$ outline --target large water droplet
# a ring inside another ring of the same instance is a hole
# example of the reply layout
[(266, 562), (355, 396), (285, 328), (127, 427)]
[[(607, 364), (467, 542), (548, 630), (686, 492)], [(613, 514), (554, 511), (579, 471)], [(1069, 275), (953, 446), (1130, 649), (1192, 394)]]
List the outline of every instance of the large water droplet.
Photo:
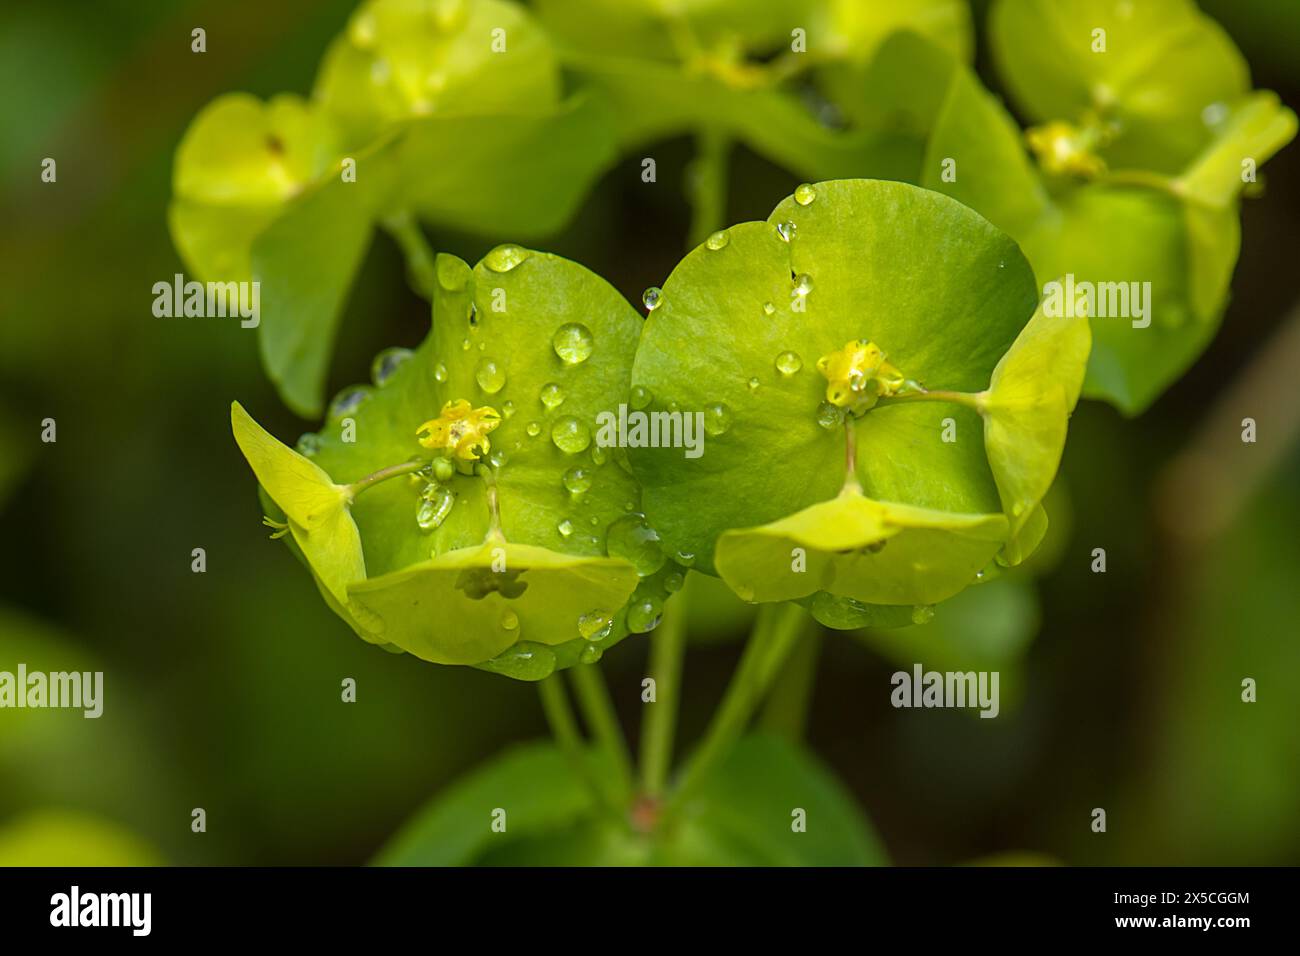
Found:
[(809, 206), (816, 198), (816, 190), (812, 185), (805, 183), (798, 186), (795, 190), (793, 195), (796, 202), (802, 206)]
[(308, 457), (312, 457), (320, 451), (322, 443), (320, 436), (315, 433), (304, 433), (298, 440), (295, 447), (298, 453)]
[(643, 515), (634, 513), (620, 518), (611, 524), (607, 530), (606, 549), (608, 555), (613, 558), (621, 558), (632, 564), (640, 576), (644, 577), (655, 573), (663, 566), (666, 560), (658, 533), (647, 523)]
[(603, 648), (596, 644), (588, 644), (583, 646), (579, 654), (580, 661), (585, 664), (592, 664), (597, 662), (603, 657)]
[(480, 388), (488, 394), (495, 394), (503, 388), (506, 382), (506, 374), (503, 366), (491, 359), (485, 358), (480, 360), (476, 368), (475, 378)]
[(557, 420), (552, 427), (551, 434), (554, 444), (567, 454), (576, 454), (586, 449), (590, 443), (590, 432), (586, 425), (574, 416), (566, 416)]
[(824, 401), (817, 408), (817, 418), (818, 424), (827, 429), (833, 429), (843, 424), (843, 413), (840, 408), (829, 402)]
[(784, 376), (791, 376), (799, 372), (802, 367), (802, 359), (798, 354), (792, 351), (783, 351), (777, 355), (775, 362), (775, 366), (778, 372)]
[(434, 373), (435, 382), (436, 381), (440, 383), (445, 382), (448, 376), (446, 365), (440, 362), (435, 366)]
[(440, 484), (430, 483), (423, 490), (417, 507), (416, 522), (421, 531), (430, 532), (439, 527), (450, 513), (456, 497), (449, 489)]
[(553, 382), (544, 385), (540, 391), (539, 396), (541, 402), (547, 409), (553, 409), (562, 404), (565, 398), (565, 394), (563, 388), (558, 384)]
[(653, 398), (651, 390), (643, 386), (638, 385), (631, 388), (630, 399), (630, 403), (632, 408), (637, 410), (642, 409), (649, 405)]
[(787, 243), (791, 241), (795, 236), (797, 232), (797, 225), (792, 221), (785, 221), (777, 224), (776, 229), (780, 238)]
[(593, 352), (593, 336), (589, 329), (581, 323), (568, 323), (561, 326), (553, 336), (552, 343), (555, 353), (567, 364), (574, 365), (585, 361)]
[(500, 622), (501, 626), (504, 630), (511, 631), (517, 630), (519, 626), (519, 617), (514, 611), (508, 610), (503, 613)]
[(724, 433), (730, 428), (732, 421), (732, 414), (729, 406), (721, 402), (709, 404), (704, 410), (704, 429), (710, 435), (716, 436)]
[(332, 421), (336, 421), (357, 411), (370, 395), (370, 389), (365, 386), (353, 386), (344, 389), (337, 394), (331, 402), (327, 414), (327, 418)]
[(662, 602), (657, 598), (652, 596), (639, 600), (635, 600), (629, 605), (627, 613), (627, 629), (633, 633), (645, 633), (656, 627), (662, 618), (663, 611)]
[(534, 420), (527, 423), (526, 430), (527, 434), (531, 437), (535, 437), (539, 435), (541, 431), (541, 423), (535, 420)]
[(613, 625), (613, 617), (607, 610), (593, 610), (580, 616), (577, 623), (578, 634), (587, 641), (598, 641), (603, 639), (611, 633)]
[(487, 666), (523, 680), (535, 681), (543, 679), (554, 672), (557, 662), (556, 655), (550, 647), (532, 642), (522, 641), (505, 650)]
[(600, 466), (604, 465), (608, 458), (608, 453), (606, 449), (597, 443), (592, 447), (591, 454), (591, 460), (596, 466)]
[(376, 386), (383, 386), (401, 366), (413, 356), (413, 350), (400, 347), (392, 347), (382, 351), (374, 358), (371, 368), (372, 380)]
[(522, 247), (514, 244), (504, 244), (496, 247), (487, 253), (483, 261), (488, 268), (497, 273), (506, 273), (517, 267), (529, 257), (530, 252)]
[(557, 530), (562, 537), (567, 538), (571, 536), (574, 530), (573, 522), (570, 519), (566, 518), (560, 521), (557, 526)]
[(664, 579), (664, 586), (667, 591), (671, 593), (680, 590), (684, 583), (684, 579), (681, 573), (674, 572), (667, 575)]
[(720, 230), (714, 232), (708, 236), (705, 242), (706, 248), (713, 251), (721, 250), (727, 246), (730, 238), (729, 233), (725, 230)]
[(570, 494), (579, 495), (589, 491), (593, 483), (593, 479), (589, 470), (581, 466), (574, 466), (565, 472), (562, 479), (563, 485)]
[(764, 303), (763, 307), (763, 311), (766, 316), (770, 316), (774, 314), (775, 310), (775, 305), (769, 301)]
[(642, 299), (644, 307), (650, 312), (654, 311), (661, 302), (662, 292), (660, 288), (652, 286), (646, 289), (643, 294)]
[(794, 280), (794, 285), (793, 289), (794, 293), (802, 296), (806, 296), (813, 290), (814, 286), (813, 278), (808, 273), (804, 273), (797, 276)]

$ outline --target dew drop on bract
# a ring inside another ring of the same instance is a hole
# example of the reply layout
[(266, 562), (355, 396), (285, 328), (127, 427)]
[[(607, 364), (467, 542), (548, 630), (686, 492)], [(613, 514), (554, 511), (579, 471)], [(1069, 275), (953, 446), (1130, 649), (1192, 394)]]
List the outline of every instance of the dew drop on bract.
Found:
[(593, 353), (593, 337), (591, 331), (584, 325), (576, 322), (563, 324), (555, 333), (552, 340), (553, 349), (563, 362), (570, 365), (580, 364)]
[(568, 454), (576, 454), (586, 449), (590, 443), (590, 432), (586, 425), (574, 416), (566, 416), (557, 420), (552, 427), (551, 433), (552, 441), (562, 451)]
[(748, 381), (747, 386), (751, 392), (757, 391), (760, 386), (760, 380), (756, 377), (751, 377)]
[(441, 383), (446, 381), (448, 374), (446, 366), (440, 362), (435, 366), (434, 373), (434, 380)]
[(693, 566), (696, 558), (695, 554), (692, 552), (679, 551), (674, 555), (674, 559), (677, 563), (687, 567)]
[(501, 665), (511, 674), (521, 679), (534, 681), (543, 679), (554, 672), (557, 662), (556, 656), (550, 647), (532, 642), (524, 641), (511, 646), (493, 661)]
[(304, 433), (297, 441), (295, 448), (298, 453), (308, 457), (312, 457), (320, 451), (321, 445), (321, 441), (320, 436), (315, 433)]
[(719, 230), (710, 234), (705, 241), (706, 248), (713, 251), (721, 250), (727, 246), (730, 238), (729, 233), (725, 230)]
[(413, 351), (409, 349), (400, 347), (393, 347), (381, 351), (372, 362), (371, 370), (372, 380), (376, 386), (383, 386), (400, 367), (414, 355)]
[(582, 647), (579, 656), (580, 661), (585, 664), (592, 664), (597, 662), (603, 657), (603, 648), (595, 644), (588, 644)]
[(652, 286), (646, 289), (643, 294), (642, 299), (644, 307), (650, 312), (654, 311), (661, 302), (662, 292), (660, 288)]
[(596, 466), (600, 466), (604, 465), (608, 458), (608, 454), (605, 448), (598, 444), (592, 446), (591, 455), (591, 460)]
[(648, 524), (644, 516), (638, 513), (632, 513), (616, 520), (607, 528), (606, 551), (610, 558), (620, 558), (629, 562), (641, 577), (649, 576), (662, 568), (666, 560), (658, 533)]
[(764, 315), (770, 316), (774, 314), (775, 310), (775, 305), (769, 301), (764, 303), (763, 308)]
[(544, 385), (540, 391), (539, 396), (541, 403), (548, 409), (553, 409), (562, 404), (565, 399), (565, 394), (563, 388), (558, 384), (553, 382)]
[(795, 278), (793, 292), (804, 297), (809, 294), (813, 289), (814, 285), (813, 278), (807, 272), (799, 275)]
[(484, 358), (479, 361), (475, 373), (475, 379), (481, 389), (488, 394), (494, 394), (498, 392), (504, 387), (506, 380), (506, 373), (502, 366), (492, 359)]
[(816, 198), (816, 190), (812, 185), (805, 183), (798, 186), (795, 190), (793, 195), (796, 202), (802, 206), (809, 206)]
[(775, 366), (778, 372), (784, 376), (791, 376), (799, 372), (802, 367), (802, 359), (798, 354), (792, 351), (783, 351), (777, 355), (775, 362)]
[(918, 625), (927, 623), (933, 619), (935, 613), (933, 605), (917, 605), (913, 607), (911, 614), (911, 619), (913, 623)]
[(508, 610), (501, 617), (501, 626), (504, 630), (511, 631), (518, 629), (519, 625), (519, 617), (514, 611)]
[(683, 576), (680, 573), (674, 572), (665, 577), (664, 582), (664, 586), (667, 591), (671, 593), (680, 590), (684, 582)]
[(776, 224), (776, 229), (779, 236), (782, 240), (788, 243), (794, 238), (797, 232), (797, 225), (792, 221), (784, 221)]
[(572, 521), (567, 518), (560, 520), (557, 526), (557, 530), (561, 536), (567, 538), (572, 535), (574, 528)]
[(439, 284), (444, 290), (453, 292), (463, 290), (467, 284), (470, 272), (463, 262), (451, 257), (439, 257), (436, 262), (436, 272)]
[(843, 414), (840, 408), (829, 402), (824, 401), (818, 406), (817, 413), (817, 418), (818, 424), (827, 429), (832, 429), (840, 426), (843, 422)]
[(632, 408), (638, 410), (643, 409), (650, 404), (653, 398), (651, 390), (643, 386), (638, 385), (632, 388), (630, 394), (630, 403)]
[(416, 515), (416, 522), (421, 531), (430, 532), (439, 527), (451, 512), (456, 496), (442, 484), (431, 483), (426, 485), (421, 494)]
[(608, 636), (612, 632), (613, 618), (609, 612), (604, 610), (593, 610), (580, 616), (577, 623), (578, 634), (587, 641), (598, 641)]
[(633, 633), (645, 633), (656, 627), (662, 618), (663, 610), (661, 601), (653, 596), (633, 601), (629, 606), (627, 613), (627, 626), (629, 631)]
[(338, 393), (330, 403), (327, 418), (331, 420), (337, 420), (356, 412), (369, 397), (370, 389), (364, 386), (353, 386), (344, 389)]
[(732, 414), (729, 406), (721, 402), (709, 404), (704, 410), (704, 427), (707, 434), (715, 436), (723, 434), (730, 428), (732, 421)]
[(513, 417), (516, 410), (515, 402), (508, 400), (503, 403), (501, 411), (503, 419), (508, 420)]
[(593, 483), (591, 473), (585, 468), (581, 466), (574, 466), (564, 473), (562, 480), (565, 489), (573, 495), (579, 495), (589, 491)]
[(528, 258), (530, 254), (529, 250), (515, 244), (504, 244), (496, 247), (487, 253), (483, 261), (488, 268), (497, 273), (506, 273), (517, 267)]
[(535, 437), (539, 435), (541, 431), (541, 423), (535, 420), (529, 422), (526, 427), (527, 434), (531, 437)]
[(505, 451), (500, 449), (496, 449), (489, 455), (487, 460), (489, 465), (493, 468), (497, 470), (504, 468), (508, 461), (508, 457)]

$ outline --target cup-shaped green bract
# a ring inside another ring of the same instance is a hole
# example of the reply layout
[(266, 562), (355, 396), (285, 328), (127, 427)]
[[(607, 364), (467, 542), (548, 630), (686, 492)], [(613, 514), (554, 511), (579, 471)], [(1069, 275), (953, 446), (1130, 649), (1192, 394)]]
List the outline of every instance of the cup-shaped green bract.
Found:
[(1249, 89), (1248, 67), (1226, 32), (1188, 0), (1146, 0), (1120, 3), (1113, 0), (997, 0), (990, 14), (990, 37), (998, 66), (1015, 100), (1034, 123), (1068, 123), (1085, 138), (1079, 145), (1096, 153), (1111, 168), (1131, 167), (1172, 173), (1180, 171), (1211, 138), (1209, 119)]
[[(577, 263), (509, 244), (493, 250), (474, 268), (452, 256), (437, 257), (432, 331), (418, 348), (386, 350), (374, 361), (374, 383), (345, 389), (332, 402), (324, 428), (299, 440), (300, 460), (316, 488), (345, 488), (364, 552), (364, 579), (349, 582), (342, 604), (364, 636), (439, 663), (472, 664), (524, 679), (541, 679), (556, 668), (594, 659), (624, 636), (652, 628), (681, 575), (639, 513), (640, 495), (622, 451), (599, 442), (601, 415), (625, 400), (641, 321), (633, 308), (609, 285)], [(260, 470), (268, 494), (294, 519)]]
[[(1080, 324), (1053, 324), (1043, 343), (1025, 328), (1039, 300), (1031, 269), (1013, 241), (971, 210), (937, 193), (898, 183), (852, 179), (802, 186), (763, 222), (735, 225), (687, 255), (666, 282), (645, 326), (633, 374), (633, 397), (644, 405), (653, 439), (629, 450), (649, 519), (674, 549), (697, 556), (697, 568), (717, 573), (749, 600), (807, 599), (816, 609), (828, 596), (905, 611), (946, 598), (969, 584), (1031, 516), (1051, 481), (1059, 460), (1059, 445), (1087, 355), (1085, 321), (1082, 349), (1058, 347), (1057, 337)], [(690, 458), (664, 438), (696, 416), (705, 432), (701, 453)], [(1047, 341), (1060, 362), (1045, 369)], [(1033, 417), (1037, 393), (1044, 422)]]

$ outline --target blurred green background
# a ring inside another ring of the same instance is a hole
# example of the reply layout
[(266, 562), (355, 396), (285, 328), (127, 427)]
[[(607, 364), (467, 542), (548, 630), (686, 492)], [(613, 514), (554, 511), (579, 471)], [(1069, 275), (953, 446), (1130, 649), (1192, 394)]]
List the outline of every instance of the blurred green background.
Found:
[[(165, 227), (173, 150), (195, 111), (224, 90), (307, 92), (322, 50), (351, 13), (351, 0), (55, 2), (5, 5), (0, 27), (0, 534), (0, 668), (104, 670), (105, 716), (89, 721), (70, 711), (0, 711), (0, 861), (54, 860), (53, 837), (94, 858), (197, 864), (363, 863), (432, 794), (506, 745), (546, 734), (534, 687), (473, 670), (432, 666), (362, 644), (329, 611), (287, 549), (266, 541), (254, 483), (228, 432), (233, 398), (287, 441), (310, 427), (283, 408), (258, 366), (255, 335), (228, 321), (154, 318), (151, 285), (182, 270)], [(825, 636), (807, 739), (856, 795), (897, 864), (950, 864), (1019, 850), (1074, 864), (1300, 864), (1300, 497), (1300, 388), (1300, 268), (1300, 151), (1290, 148), (1268, 165), (1264, 199), (1245, 202), (1242, 253), (1224, 326), (1210, 350), (1146, 415), (1131, 421), (1094, 402), (1079, 406), (1051, 507), (1056, 532), (1037, 579), (994, 583), (966, 609), (900, 636)], [(690, 217), (680, 188), (691, 144), (658, 144), (658, 184), (642, 184), (638, 157), (607, 173), (565, 232), (541, 244), (605, 275), (634, 302), (678, 261)], [(409, 291), (397, 247), (377, 236), (344, 316), (330, 388), (366, 379), (371, 356), (390, 344), (414, 346), (426, 331), (428, 306)], [(965, 712), (890, 709), (891, 652), (902, 661), (994, 661), (1003, 671), (1003, 715), (992, 722)], [(1264, 86), (1300, 109), (1300, 8), (1290, 1), (1204, 4), (1232, 33)], [(747, 615), (716, 588), (697, 589), (681, 740), (700, 733), (736, 659)], [(741, 150), (735, 155), (728, 221), (762, 218), (796, 183), (790, 175)], [(632, 636), (604, 658), (624, 726), (635, 732), (648, 641)], [(434, 245), (473, 261), (500, 240), (434, 233)], [(1241, 416), (1258, 419), (1259, 444), (1240, 444)], [(57, 158), (58, 185), (40, 183), (40, 161)], [(1092, 807), (1108, 809), (1108, 833), (1090, 832)], [(1092, 548), (1107, 548), (1108, 573), (1089, 572)], [(207, 29), (208, 53), (190, 53), (192, 27)], [(358, 703), (340, 703), (342, 678), (357, 679)], [(57, 419), (57, 444), (39, 442), (43, 418)], [(1258, 681), (1258, 703), (1240, 702), (1242, 678)], [(208, 832), (191, 833), (191, 808), (206, 808)], [(191, 573), (192, 548), (206, 548), (208, 572)]]

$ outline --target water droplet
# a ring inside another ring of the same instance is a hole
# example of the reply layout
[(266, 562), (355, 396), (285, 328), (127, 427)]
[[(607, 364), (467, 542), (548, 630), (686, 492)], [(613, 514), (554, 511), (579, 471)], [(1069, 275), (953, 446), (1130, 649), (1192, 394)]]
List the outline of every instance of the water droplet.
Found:
[(757, 390), (760, 386), (760, 380), (756, 377), (751, 377), (747, 384), (750, 391), (753, 392)]
[(530, 251), (516, 244), (504, 244), (496, 247), (487, 253), (483, 260), (485, 265), (491, 270), (498, 273), (510, 272), (530, 257)]
[(705, 242), (706, 248), (713, 251), (721, 250), (727, 246), (730, 238), (729, 233), (725, 230), (718, 230), (709, 235)]
[(372, 62), (370, 72), (370, 77), (373, 83), (377, 85), (386, 85), (390, 78), (391, 72), (391, 68), (387, 60), (383, 59), (377, 59)]
[[(471, 301), (467, 314), (467, 322), (472, 329), (478, 327), (479, 319), (477, 305)], [(484, 343), (480, 343), (480, 350), (484, 347)]]
[(652, 596), (639, 600), (635, 600), (629, 606), (627, 613), (627, 626), (629, 631), (633, 633), (642, 633), (650, 631), (657, 626), (662, 617), (663, 611), (662, 604), (659, 599)]
[(610, 525), (607, 531), (606, 552), (611, 558), (621, 558), (633, 565), (639, 575), (643, 577), (653, 574), (663, 567), (666, 560), (658, 533), (647, 523), (643, 515), (634, 513), (618, 519)]
[(674, 555), (674, 559), (677, 563), (687, 567), (693, 566), (696, 558), (695, 554), (692, 552), (679, 551)]
[(775, 362), (775, 366), (778, 372), (784, 376), (791, 376), (799, 372), (802, 367), (802, 359), (798, 354), (792, 351), (783, 351), (777, 355)]
[(798, 186), (795, 190), (793, 195), (796, 202), (802, 206), (809, 206), (816, 198), (816, 190), (812, 185), (805, 183)]
[(804, 273), (797, 276), (794, 280), (794, 293), (801, 296), (806, 296), (813, 290), (814, 286), (813, 278), (808, 273)]
[(630, 402), (633, 409), (642, 409), (649, 405), (653, 398), (651, 390), (643, 386), (633, 386), (630, 395)]
[(581, 466), (574, 466), (565, 472), (562, 479), (563, 485), (570, 494), (579, 495), (589, 491), (593, 484), (593, 480), (590, 472)]
[(516, 406), (514, 402), (508, 399), (502, 406), (502, 415), (504, 419), (508, 420), (513, 417), (513, 416), (516, 411)]
[(666, 576), (664, 580), (664, 586), (667, 591), (671, 593), (680, 590), (684, 582), (683, 576), (680, 573), (674, 572)]
[(541, 423), (535, 420), (529, 422), (526, 427), (527, 434), (531, 437), (535, 437), (541, 433)]
[(797, 232), (797, 225), (792, 221), (785, 221), (777, 224), (776, 229), (780, 238), (787, 243), (791, 241), (795, 236)]
[(446, 381), (448, 374), (446, 366), (440, 362), (435, 367), (434, 374), (435, 381), (441, 383)]
[(817, 408), (817, 418), (818, 424), (827, 429), (833, 429), (843, 424), (843, 413), (841, 409), (829, 402), (822, 402)]
[(543, 386), (539, 394), (540, 401), (547, 409), (553, 409), (562, 404), (565, 398), (565, 394), (563, 389), (559, 384), (552, 382)]
[(555, 333), (552, 340), (553, 350), (566, 364), (573, 365), (583, 362), (591, 355), (593, 348), (593, 337), (589, 329), (581, 323), (565, 323)]
[(1226, 104), (1221, 102), (1215, 102), (1208, 105), (1202, 110), (1201, 117), (1204, 124), (1208, 127), (1214, 127), (1219, 125), (1228, 117), (1229, 110)]
[(770, 301), (764, 303), (763, 307), (764, 315), (770, 316), (774, 314), (775, 310), (775, 305)]
[(586, 644), (580, 651), (579, 658), (582, 663), (591, 664), (598, 662), (603, 657), (603, 648), (595, 644)]
[(508, 458), (504, 450), (498, 449), (492, 452), (487, 458), (488, 463), (494, 469), (499, 470), (506, 465)]
[(462, 290), (467, 286), (471, 271), (463, 261), (450, 256), (437, 257), (435, 268), (438, 280), (441, 287), (445, 290), (454, 292)]
[(330, 403), (327, 418), (332, 422), (356, 412), (369, 397), (370, 389), (364, 386), (352, 386), (339, 392)]
[(501, 626), (504, 630), (511, 631), (518, 629), (519, 625), (519, 619), (517, 614), (513, 611), (507, 610), (501, 617)]
[(491, 668), (523, 680), (535, 681), (543, 679), (554, 672), (557, 662), (556, 654), (548, 646), (526, 641), (515, 644), (488, 663)]
[(572, 535), (574, 528), (572, 521), (567, 518), (560, 520), (557, 526), (557, 530), (561, 536), (567, 538)]
[(645, 290), (642, 297), (643, 304), (648, 312), (652, 312), (659, 306), (662, 296), (662, 292), (660, 288), (652, 286)]
[(612, 632), (613, 618), (609, 612), (604, 610), (593, 610), (580, 616), (577, 623), (578, 634), (587, 641), (598, 641), (608, 636)]
[(385, 384), (402, 364), (409, 360), (414, 354), (412, 350), (399, 347), (393, 347), (381, 351), (372, 361), (371, 372), (372, 380), (377, 387)]
[(574, 416), (566, 416), (557, 420), (552, 427), (551, 436), (555, 445), (567, 454), (576, 454), (586, 449), (590, 443), (590, 433), (586, 425)]
[(935, 613), (933, 605), (917, 605), (913, 607), (911, 614), (911, 619), (914, 624), (924, 624), (933, 619)]
[(441, 484), (429, 483), (423, 490), (417, 507), (416, 522), (421, 531), (430, 532), (439, 527), (450, 513), (455, 502), (455, 495), (447, 488)]
[(494, 394), (498, 392), (504, 387), (506, 380), (506, 374), (504, 368), (493, 360), (485, 358), (480, 360), (476, 368), (475, 377), (480, 388), (489, 394)]
[(732, 414), (730, 408), (724, 403), (719, 402), (708, 405), (704, 410), (704, 427), (707, 434), (715, 436), (723, 434), (730, 428), (732, 421)]
[(454, 475), (456, 470), (453, 462), (448, 458), (440, 457), (433, 460), (431, 466), (431, 470), (434, 478), (440, 482), (448, 482)]
[(295, 447), (298, 453), (311, 458), (321, 450), (321, 441), (320, 436), (315, 433), (304, 433), (298, 440)]
[(598, 444), (592, 447), (591, 454), (591, 460), (596, 466), (600, 466), (604, 465), (608, 458), (608, 451)]
[(471, 340), (467, 337), (463, 339), (461, 344), (462, 350), (468, 351), (471, 347)]

